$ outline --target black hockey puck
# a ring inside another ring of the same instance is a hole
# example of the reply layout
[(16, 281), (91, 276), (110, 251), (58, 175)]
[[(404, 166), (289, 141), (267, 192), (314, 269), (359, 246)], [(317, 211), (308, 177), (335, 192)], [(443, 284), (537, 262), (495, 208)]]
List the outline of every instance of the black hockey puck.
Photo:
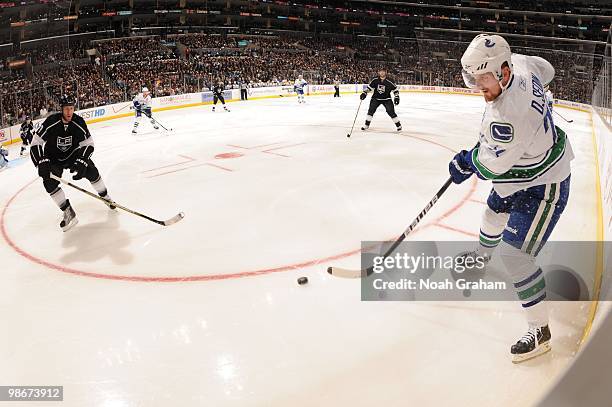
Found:
[(347, 138), (350, 138), (350, 134), (347, 134)]
[(297, 279), (297, 283), (300, 285), (303, 285), (308, 283), (308, 278), (306, 277), (300, 277)]

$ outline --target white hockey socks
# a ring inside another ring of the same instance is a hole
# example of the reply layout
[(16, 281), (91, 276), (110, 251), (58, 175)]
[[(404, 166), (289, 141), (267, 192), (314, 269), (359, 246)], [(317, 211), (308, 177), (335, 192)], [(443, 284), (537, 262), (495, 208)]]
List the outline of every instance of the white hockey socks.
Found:
[(523, 308), (526, 312), (527, 320), (530, 328), (536, 328), (544, 326), (548, 324), (548, 308), (545, 300), (546, 296), (546, 288), (543, 270), (537, 266), (534, 257), (512, 246), (505, 242), (502, 242), (500, 248), (500, 257), (514, 285), (515, 290)]

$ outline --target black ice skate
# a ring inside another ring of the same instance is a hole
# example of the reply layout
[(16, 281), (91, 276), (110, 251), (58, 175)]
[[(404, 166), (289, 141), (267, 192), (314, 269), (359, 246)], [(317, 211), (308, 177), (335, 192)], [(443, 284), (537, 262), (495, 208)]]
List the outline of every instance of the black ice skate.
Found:
[(551, 350), (550, 342), (551, 338), (551, 334), (548, 325), (537, 328), (530, 328), (526, 334), (515, 344), (511, 347), (511, 353), (513, 357), (512, 363), (519, 363), (533, 358), (546, 353)]
[(63, 214), (63, 218), (61, 222), (60, 221), (60, 226), (64, 233), (65, 232), (66, 232), (76, 225), (78, 222), (75, 211), (74, 211), (69, 202), (68, 201), (68, 205), (65, 210), (64, 208)]

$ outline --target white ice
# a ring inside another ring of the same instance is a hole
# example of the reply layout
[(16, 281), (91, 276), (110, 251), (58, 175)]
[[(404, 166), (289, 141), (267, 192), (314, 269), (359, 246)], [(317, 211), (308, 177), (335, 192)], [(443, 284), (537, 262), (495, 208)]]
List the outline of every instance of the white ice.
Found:
[[(138, 136), (131, 136), (131, 117), (90, 125), (96, 144), (95, 160), (115, 201), (161, 219), (185, 212), (185, 220), (166, 229), (122, 212), (110, 213), (104, 205), (73, 190), (64, 188), (81, 221), (69, 234), (59, 230), (60, 212), (43, 189), (29, 158), (18, 158), (19, 146), (11, 147), (11, 167), (0, 174), (0, 197), (3, 243), (0, 249), (0, 312), (3, 322), (0, 337), (0, 385), (64, 385), (65, 406), (111, 407), (152, 406), (277, 406), (524, 405), (535, 402), (572, 359), (586, 321), (587, 305), (579, 303), (552, 303), (553, 352), (520, 366), (510, 363), (509, 346), (525, 332), (524, 317), (517, 302), (361, 302), (359, 281), (333, 278), (324, 271), (330, 265), (358, 267), (360, 241), (393, 239), (407, 226), (448, 176), (447, 163), (455, 151), (474, 145), (484, 104), (479, 96), (404, 94), (398, 112), (405, 130), (399, 135), (381, 107), (367, 133), (359, 131), (367, 110), (363, 106), (352, 139), (346, 137), (359, 101), (356, 95), (306, 97), (307, 104), (298, 105), (295, 97), (231, 103), (231, 113), (204, 106), (157, 113), (157, 119), (174, 132), (157, 132), (144, 123)], [(570, 202), (551, 240), (592, 240), (596, 237), (595, 165), (589, 114), (560, 108), (573, 124), (554, 119), (569, 134), (576, 153)], [(450, 188), (411, 239), (475, 240), (490, 183), (474, 180)], [(300, 275), (311, 279), (306, 287), (295, 284)]]

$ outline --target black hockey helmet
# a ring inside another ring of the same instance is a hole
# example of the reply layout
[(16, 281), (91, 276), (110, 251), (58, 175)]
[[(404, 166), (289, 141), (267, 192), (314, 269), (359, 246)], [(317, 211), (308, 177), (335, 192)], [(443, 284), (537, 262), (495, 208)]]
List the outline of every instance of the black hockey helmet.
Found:
[(65, 107), (66, 106), (74, 106), (75, 104), (75, 100), (72, 96), (68, 95), (62, 95), (60, 98), (59, 103), (61, 108)]

